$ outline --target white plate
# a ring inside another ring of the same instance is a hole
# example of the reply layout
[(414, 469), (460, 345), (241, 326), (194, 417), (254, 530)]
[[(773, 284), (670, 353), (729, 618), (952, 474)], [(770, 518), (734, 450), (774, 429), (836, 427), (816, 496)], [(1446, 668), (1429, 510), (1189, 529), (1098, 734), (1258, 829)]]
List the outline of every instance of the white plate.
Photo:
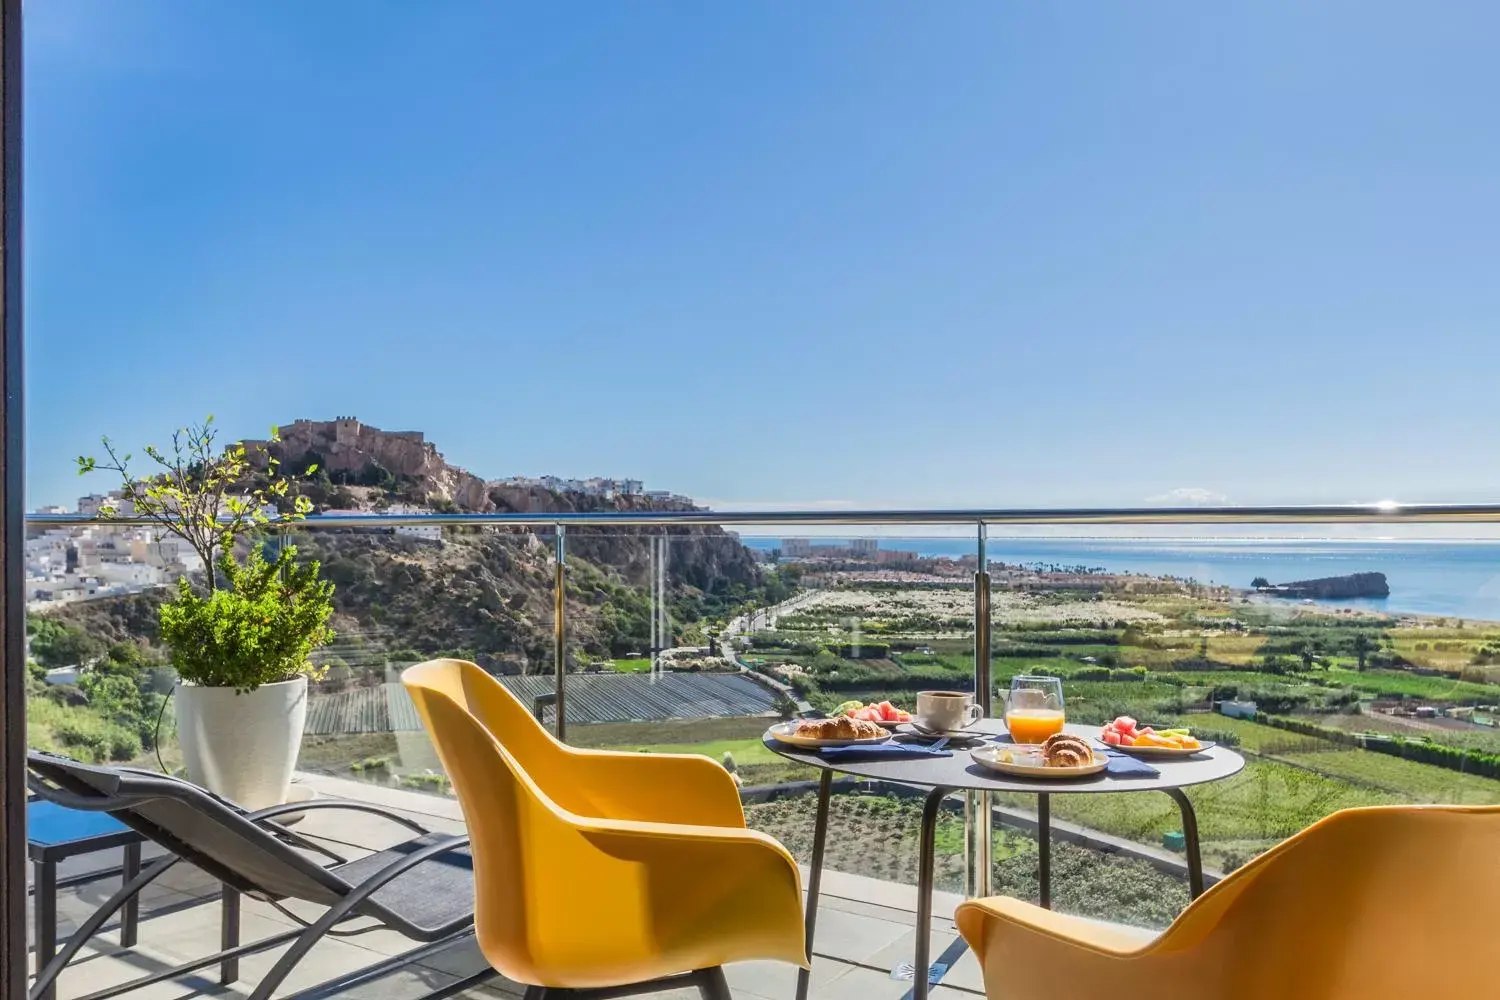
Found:
[(888, 732), (877, 736), (854, 739), (820, 739), (796, 735), (797, 722), (784, 722), (770, 727), (764, 735), (779, 742), (794, 746), (814, 748), (873, 744), (888, 741), (891, 737)]
[(1201, 741), (1198, 747), (1189, 749), (1146, 746), (1118, 746), (1106, 743), (1098, 737), (1094, 737), (1094, 743), (1109, 750), (1116, 750), (1129, 755), (1142, 758), (1166, 759), (1191, 757), (1217, 745), (1211, 741)]
[(1005, 774), (1041, 779), (1061, 779), (1079, 777), (1096, 774), (1106, 769), (1108, 761), (1104, 755), (1095, 753), (1093, 763), (1071, 767), (1054, 767), (1042, 766), (1032, 763), (1018, 763), (1004, 759), (1008, 756), (1027, 756), (1036, 759), (1036, 752), (1026, 753), (1017, 745), (997, 746), (991, 745), (977, 748), (971, 752), (972, 759), (987, 767)]

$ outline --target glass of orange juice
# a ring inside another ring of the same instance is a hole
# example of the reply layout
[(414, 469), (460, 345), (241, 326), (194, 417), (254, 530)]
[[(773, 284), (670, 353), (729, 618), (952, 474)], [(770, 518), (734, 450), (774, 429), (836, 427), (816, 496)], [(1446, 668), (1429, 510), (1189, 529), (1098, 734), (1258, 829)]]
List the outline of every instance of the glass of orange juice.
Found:
[(1061, 681), (1054, 677), (1017, 675), (1012, 680), (1005, 715), (1006, 725), (1014, 742), (1025, 744), (1037, 744), (1062, 731), (1065, 723), (1064, 702)]

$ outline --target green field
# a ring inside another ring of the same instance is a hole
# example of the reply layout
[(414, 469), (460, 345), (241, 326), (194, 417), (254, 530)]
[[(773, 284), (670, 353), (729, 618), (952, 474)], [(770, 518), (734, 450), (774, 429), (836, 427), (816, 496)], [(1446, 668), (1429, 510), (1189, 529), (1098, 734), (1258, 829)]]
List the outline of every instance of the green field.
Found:
[(1466, 774), (1381, 753), (1357, 749), (1278, 754), (1276, 758), (1317, 770), (1321, 773), (1381, 788), (1398, 797), (1399, 801), (1453, 804), (1500, 804), (1500, 781), (1482, 776)]
[(1325, 677), (1327, 683), (1345, 686), (1379, 695), (1400, 695), (1435, 701), (1494, 703), (1500, 693), (1500, 685), (1470, 682), (1443, 676), (1427, 676), (1392, 670), (1375, 670), (1363, 672), (1336, 667), (1320, 673), (1320, 678)]
[(651, 658), (624, 658), (606, 661), (607, 669), (622, 673), (644, 673), (651, 671), (652, 663)]
[(1336, 749), (1334, 744), (1315, 736), (1306, 736), (1247, 720), (1228, 717), (1216, 713), (1194, 712), (1182, 715), (1182, 722), (1194, 727), (1232, 732), (1240, 738), (1239, 748), (1258, 753), (1273, 753), (1284, 746), (1297, 751), (1306, 750)]
[(817, 775), (805, 766), (789, 762), (767, 750), (760, 739), (771, 720), (762, 717), (673, 720), (647, 723), (612, 723), (569, 727), (568, 738), (572, 745), (635, 751), (702, 754), (720, 762), (726, 752), (732, 755), (742, 782), (748, 786), (814, 779)]
[(729, 717), (720, 718), (682, 719), (647, 722), (600, 723), (568, 726), (567, 739), (570, 744), (583, 747), (629, 749), (646, 746), (694, 745), (723, 740), (742, 741), (759, 738), (769, 724), (765, 717)]
[(655, 753), (701, 754), (720, 761), (726, 753), (732, 755), (737, 764), (769, 764), (784, 760), (767, 748), (759, 739), (747, 740), (730, 740), (726, 739), (684, 744), (680, 743), (659, 744), (620, 748)]

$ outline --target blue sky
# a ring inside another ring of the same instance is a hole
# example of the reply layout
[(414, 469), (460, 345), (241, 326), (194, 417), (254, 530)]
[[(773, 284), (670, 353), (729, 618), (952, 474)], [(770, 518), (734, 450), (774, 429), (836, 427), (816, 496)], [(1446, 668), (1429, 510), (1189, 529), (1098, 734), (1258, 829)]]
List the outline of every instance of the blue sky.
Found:
[(106, 432), (135, 447), (209, 411), (234, 435), (259, 436), (270, 423), (351, 413), (386, 429), (424, 429), (451, 460), (482, 474), (630, 475), (718, 503), (903, 505), (1136, 504), (1189, 489), (1237, 502), (1496, 499), (1500, 131), (1493, 128), (1500, 10), (1492, 4), (1294, 3), (1013, 4), (983, 3), (540, 4), (349, 2), (228, 4), (56, 0), (27, 6), (28, 447), (31, 502), (68, 502), (84, 490), (70, 463)]

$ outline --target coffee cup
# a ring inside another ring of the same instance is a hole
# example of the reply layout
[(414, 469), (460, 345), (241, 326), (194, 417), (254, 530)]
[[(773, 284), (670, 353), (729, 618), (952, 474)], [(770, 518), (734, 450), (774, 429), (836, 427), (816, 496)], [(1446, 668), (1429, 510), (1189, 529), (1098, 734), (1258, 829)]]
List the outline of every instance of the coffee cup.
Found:
[(919, 727), (936, 732), (950, 732), (968, 728), (981, 718), (981, 709), (974, 701), (974, 697), (971, 693), (955, 691), (923, 691), (918, 693), (913, 720)]

